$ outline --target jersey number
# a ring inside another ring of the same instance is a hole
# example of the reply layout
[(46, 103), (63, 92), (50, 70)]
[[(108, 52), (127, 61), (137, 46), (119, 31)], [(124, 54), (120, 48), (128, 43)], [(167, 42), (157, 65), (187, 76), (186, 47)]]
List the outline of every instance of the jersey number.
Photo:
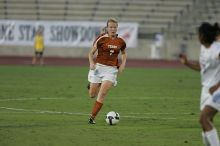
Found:
[(110, 57), (114, 52), (114, 50), (110, 50)]

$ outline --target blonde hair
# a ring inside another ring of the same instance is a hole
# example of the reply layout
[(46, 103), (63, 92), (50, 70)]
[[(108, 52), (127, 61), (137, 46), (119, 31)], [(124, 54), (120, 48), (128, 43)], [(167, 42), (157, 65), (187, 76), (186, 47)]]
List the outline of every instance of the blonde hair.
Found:
[(118, 21), (114, 18), (109, 18), (107, 22), (107, 26), (108, 28), (108, 23), (111, 22), (116, 23), (118, 26)]

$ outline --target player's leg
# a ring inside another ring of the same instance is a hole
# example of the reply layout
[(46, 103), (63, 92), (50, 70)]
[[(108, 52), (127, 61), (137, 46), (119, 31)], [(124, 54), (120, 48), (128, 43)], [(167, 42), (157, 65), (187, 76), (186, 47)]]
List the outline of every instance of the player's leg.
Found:
[(214, 117), (217, 113), (218, 111), (214, 108), (208, 105), (206, 105), (204, 109), (202, 111), (200, 117), (200, 123), (204, 132), (204, 141), (206, 137), (206, 142), (207, 146), (218, 146), (220, 145), (217, 131), (214, 126), (212, 122), (212, 121)]
[(33, 57), (32, 58), (32, 65), (35, 65), (37, 60), (37, 52), (35, 52)]
[(202, 133), (202, 140), (204, 145), (206, 146), (210, 146), (209, 142), (206, 136), (204, 130)]
[(91, 124), (95, 124), (94, 120), (96, 116), (101, 109), (103, 105), (104, 101), (105, 98), (108, 92), (112, 86), (114, 84), (110, 81), (106, 80), (102, 82), (99, 90), (97, 99), (93, 106), (91, 116), (89, 120), (90, 125)]
[(88, 83), (87, 87), (89, 91), (89, 97), (92, 98), (96, 97), (98, 94), (101, 83), (101, 79), (97, 73), (96, 72), (98, 71), (94, 70), (90, 70), (88, 74), (88, 79), (89, 83)]
[(44, 63), (43, 52), (40, 52), (39, 55), (40, 65), (44, 65)]
[(89, 97), (91, 98), (95, 98), (98, 94), (101, 84), (102, 83), (89, 83)]
[[(201, 97), (200, 102), (200, 109), (201, 113), (199, 114), (201, 114), (203, 109), (204, 109), (207, 104), (208, 101), (210, 101), (208, 100), (212, 98), (211, 94), (209, 92), (209, 88), (205, 87), (203, 87), (201, 92), (201, 96), (200, 99)], [(210, 146), (209, 142), (206, 136), (205, 131), (202, 131), (202, 136), (203, 144), (206, 146)], [(211, 122), (213, 122), (213, 118), (212, 117)], [(200, 124), (201, 122), (201, 117), (200, 119)]]
[(101, 103), (103, 103), (106, 96), (109, 91), (113, 85), (112, 81), (106, 80), (104, 81), (103, 81), (100, 87), (98, 94), (97, 101)]
[(90, 81), (87, 85), (87, 89), (90, 90)]
[[(98, 94), (99, 89), (101, 84), (101, 79), (98, 75), (98, 74), (95, 73), (95, 70), (90, 70), (88, 74), (89, 88), (89, 96), (92, 98), (96, 97)], [(95, 122), (93, 118), (91, 116), (89, 119), (89, 122), (87, 123), (91, 124), (95, 124)], [(97, 108), (95, 106), (97, 105), (95, 104), (93, 108)]]
[(33, 56), (32, 61), (32, 65), (35, 65), (36, 63), (36, 56)]

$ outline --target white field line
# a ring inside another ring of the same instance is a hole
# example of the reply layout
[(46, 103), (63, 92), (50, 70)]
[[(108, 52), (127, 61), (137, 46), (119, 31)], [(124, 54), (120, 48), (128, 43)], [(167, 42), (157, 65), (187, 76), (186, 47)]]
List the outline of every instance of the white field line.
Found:
[(44, 97), (46, 98), (16, 98), (4, 99), (0, 99), (0, 101), (23, 101), (28, 100), (26, 101), (31, 100), (65, 100), (70, 99), (70, 100), (73, 98), (48, 98)]
[[(45, 114), (57, 114), (74, 115), (84, 116), (88, 116), (90, 115), (85, 113), (69, 112), (51, 111), (47, 110), (29, 109), (16, 108), (8, 107), (0, 107), (0, 109), (3, 109), (11, 111), (16, 111), (16, 113), (28, 113)], [(179, 118), (173, 117), (169, 117), (163, 118), (153, 117), (145, 116), (148, 115), (168, 115), (190, 115), (190, 113), (126, 113), (128, 114), (120, 117), (124, 117), (126, 118), (143, 119), (162, 119), (167, 120), (165, 119), (171, 120), (175, 120)], [(9, 101), (20, 101), (37, 100), (74, 100), (74, 98), (63, 97), (57, 98), (52, 98), (42, 97), (40, 98), (16, 98), (4, 99), (0, 99), (0, 102)], [(158, 99), (158, 97), (139, 97), (136, 99)], [(159, 99), (164, 98), (169, 98), (174, 99), (171, 97), (162, 97)], [(193, 120), (198, 120), (196, 119), (190, 119)], [(196, 113), (195, 115), (197, 115)]]
[(0, 109), (3, 109), (12, 111), (27, 112), (35, 113), (44, 114), (59, 114), (74, 115), (79, 115), (84, 116), (84, 115), (88, 116), (89, 114), (82, 113), (78, 113), (66, 112), (55, 111), (43, 110), (29, 109), (16, 108), (4, 107), (0, 107)]
[[(84, 113), (70, 112), (66, 112), (54, 111), (44, 110), (28, 109), (17, 108), (5, 107), (0, 107), (0, 109), (3, 109), (11, 111), (16, 111), (20, 113), (28, 113), (45, 114), (59, 114), (72, 115), (85, 116), (89, 116), (89, 114)], [(142, 116), (128, 115), (125, 115), (120, 117), (135, 119), (152, 119), (169, 120), (176, 120), (179, 118), (173, 117), (165, 117), (167, 118), (155, 117), (143, 116), (145, 114), (137, 113), (140, 115)], [(198, 119), (184, 119), (187, 120), (194, 121)], [(161, 112), (160, 115), (163, 115)], [(150, 114), (153, 115), (153, 113)], [(10, 111), (9, 113), (11, 113)]]
[[(24, 101), (39, 100), (74, 100), (74, 98), (63, 97), (57, 98), (51, 98), (43, 97), (41, 98), (18, 98), (4, 99), (0, 99), (0, 103), (2, 100), (2, 102), (7, 101)], [(176, 114), (181, 115), (189, 115), (192, 113), (127, 113), (130, 115), (178, 115)], [(151, 99), (151, 97), (146, 97), (146, 99)]]

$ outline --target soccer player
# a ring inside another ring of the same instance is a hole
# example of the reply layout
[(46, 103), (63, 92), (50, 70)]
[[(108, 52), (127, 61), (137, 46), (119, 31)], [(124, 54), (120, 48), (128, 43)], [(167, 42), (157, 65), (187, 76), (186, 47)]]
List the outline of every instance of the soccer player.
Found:
[[(118, 23), (116, 19), (112, 18), (110, 18), (107, 22), (107, 33), (104, 33), (97, 37), (97, 38), (94, 42), (92, 47), (88, 55), (90, 66), (90, 70), (88, 74), (88, 80), (90, 83), (89, 95), (92, 99), (93, 98), (97, 96), (97, 98), (92, 109), (91, 115), (88, 122), (90, 124), (95, 124), (95, 118), (98, 113), (102, 107), (106, 96), (110, 89), (117, 84), (117, 77), (118, 73), (121, 73), (125, 68), (127, 55), (126, 54), (126, 44), (124, 40), (117, 35)], [(120, 53), (121, 57), (121, 64), (119, 65), (118, 57)], [(94, 58), (96, 51), (98, 53), (97, 54), (94, 60)]]
[(216, 41), (218, 36), (219, 36), (220, 29), (217, 23), (215, 25), (211, 25), (210, 23), (203, 22), (200, 26), (198, 30), (198, 32), (199, 40), (201, 44), (200, 53), (200, 57), (199, 62), (194, 62), (188, 61), (186, 55), (181, 54), (180, 57), (180, 61), (185, 65), (195, 70), (200, 71), (201, 77), (202, 88), (201, 92), (200, 107), (201, 112), (200, 117), (200, 124), (202, 128), (203, 132), (202, 133), (203, 142), (205, 146), (220, 146), (219, 141), (219, 139), (217, 131), (213, 124), (213, 120), (215, 116), (220, 110), (220, 47), (219, 42)]
[(39, 58), (40, 64), (43, 65), (44, 63), (43, 53), (44, 51), (44, 41), (43, 32), (43, 28), (41, 27), (39, 27), (36, 33), (34, 40), (34, 55), (32, 59), (32, 65), (35, 65), (37, 63), (37, 59)]

